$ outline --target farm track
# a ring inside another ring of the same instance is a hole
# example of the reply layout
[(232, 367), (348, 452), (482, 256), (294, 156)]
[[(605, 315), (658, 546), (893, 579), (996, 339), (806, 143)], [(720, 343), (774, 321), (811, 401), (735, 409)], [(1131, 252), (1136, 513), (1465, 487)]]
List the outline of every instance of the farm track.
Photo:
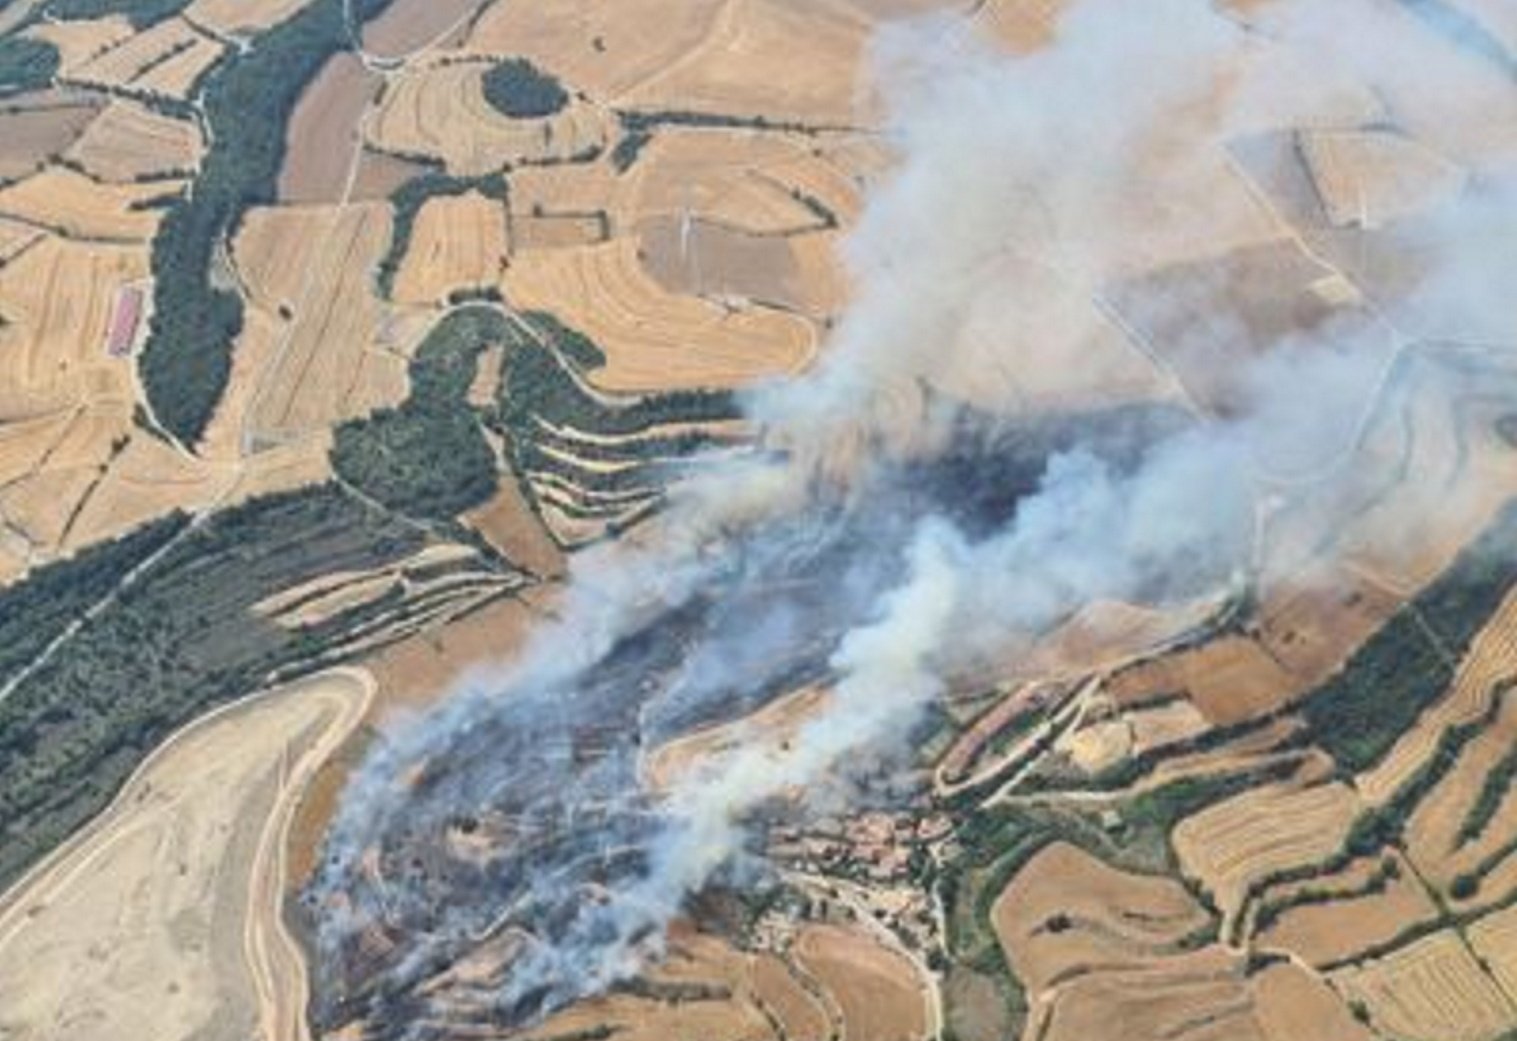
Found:
[[(104, 965), (82, 974), (73, 990), (53, 996), (59, 1008), (117, 1009), (124, 1000), (134, 1002), (133, 1021), (175, 1037), (174, 1022), (185, 1007), (172, 1000), (159, 1004), (133, 1001), (131, 965), (109, 969), (112, 957), (139, 957), (141, 937), (103, 935), (122, 926), (122, 918), (72, 915), (83, 889), (102, 881), (140, 894), (132, 873), (156, 866), (134, 860), (137, 840), (187, 826), (208, 795), (195, 789), (185, 772), (201, 755), (220, 765), (219, 742), (270, 741), (281, 732), (255, 729), (264, 725), (286, 728), (269, 785), (270, 802), (254, 798), (239, 812), (255, 814), (235, 821), (242, 839), (226, 836), (228, 863), (217, 854), (201, 865), (213, 878), (246, 876), (247, 887), (240, 906), (241, 936), (217, 937), (209, 947), (212, 964), (204, 964), (206, 950), (173, 946), (157, 951), (191, 979), (208, 970), (221, 979), (245, 978), (250, 1007), (241, 1011), (260, 1025), (263, 1041), (309, 1041), (305, 1012), (307, 988), (304, 956), (283, 920), (287, 875), (286, 845), (298, 801), (316, 772), (357, 727), (375, 697), (375, 681), (362, 670), (342, 669), (324, 673), (291, 687), (262, 692), (208, 713), (174, 733), (141, 764), (107, 809), (0, 897), (0, 974), (27, 976), (27, 962), (8, 961), (10, 945), (34, 943), (27, 930), (46, 927), (48, 913), (61, 916), (54, 941), (79, 944), (101, 931), (92, 959)], [(201, 880), (181, 869), (178, 892), (171, 873), (155, 874), (154, 901), (192, 903)], [(224, 1007), (216, 1011), (218, 1041), (235, 1011)], [(250, 781), (267, 771), (256, 756), (243, 768)], [(294, 744), (307, 739), (318, 712), (325, 716), (318, 733), (293, 755)]]

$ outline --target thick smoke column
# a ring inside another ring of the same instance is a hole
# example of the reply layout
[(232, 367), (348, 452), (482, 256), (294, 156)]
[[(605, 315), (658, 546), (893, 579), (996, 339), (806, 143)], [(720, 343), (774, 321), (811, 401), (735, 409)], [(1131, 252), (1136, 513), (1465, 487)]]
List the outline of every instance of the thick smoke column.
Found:
[[(890, 755), (956, 672), (1015, 654), (1096, 600), (1171, 604), (1243, 581), (1258, 546), (1265, 503), (1308, 503), (1325, 530), (1366, 494), (1346, 468), (1375, 406), (1397, 379), (1408, 337), (1453, 318), (1459, 335), (1517, 343), (1517, 314), (1505, 306), (1496, 249), (1480, 229), (1513, 225), (1508, 153), (1490, 153), (1478, 192), (1453, 193), (1405, 235), (1419, 266), (1403, 293), (1264, 341), (1220, 295), (1162, 294), (1176, 352), (1206, 349), (1226, 398), (1200, 396), (1112, 317), (1114, 290), (1155, 265), (1251, 241), (1275, 219), (1244, 196), (1212, 200), (1231, 140), (1276, 128), (1385, 117), (1365, 82), (1412, 103), (1399, 117), (1434, 127), (1450, 97), (1517, 125), (1511, 84), (1479, 54), (1427, 52), (1417, 23), (1371, 0), (1269, 5), (1248, 25), (1197, 0), (1087, 0), (1067, 16), (1054, 47), (1017, 59), (995, 52), (962, 20), (934, 18), (888, 28), (879, 38), (877, 74), (900, 164), (871, 200), (846, 252), (857, 295), (815, 373), (755, 391), (749, 402), (771, 452), (720, 465), (676, 490), (646, 545), (601, 547), (577, 558), (560, 613), (509, 670), (482, 668), (439, 710), (389, 732), (354, 781), (331, 834), (328, 867), (316, 885), (324, 973), (373, 958), (353, 974), (381, 981), (353, 999), (385, 1003), (389, 1021), (422, 1018), (420, 986), (465, 950), (496, 943), (508, 968), (479, 998), (510, 1019), (564, 1003), (634, 972), (686, 900), (742, 856), (748, 822), (763, 805), (831, 777), (862, 753)], [(825, 704), (784, 747), (752, 744), (691, 769), (664, 793), (639, 783), (643, 753), (697, 723), (731, 720), (802, 682), (827, 682)], [(460, 820), (478, 826), (493, 848), (470, 862), (448, 852)], [(950, 399), (974, 402), (974, 423)]]

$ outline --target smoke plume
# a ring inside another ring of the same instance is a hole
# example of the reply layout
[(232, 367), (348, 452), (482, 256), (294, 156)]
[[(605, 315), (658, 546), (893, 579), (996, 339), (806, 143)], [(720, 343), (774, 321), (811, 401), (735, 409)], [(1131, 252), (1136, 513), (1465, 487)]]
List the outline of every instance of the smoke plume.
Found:
[[(1374, 454), (1398, 399), (1454, 406), (1472, 388), (1517, 407), (1508, 346), (1517, 343), (1517, 313), (1504, 298), (1517, 219), (1511, 163), (1517, 140), (1517, 94), (1498, 43), (1432, 4), (1347, 0), (1214, 7), (1200, 0), (1086, 0), (1067, 11), (1049, 48), (1008, 56), (970, 19), (937, 15), (885, 27), (877, 38), (870, 82), (883, 101), (895, 167), (875, 189), (844, 251), (855, 295), (814, 372), (748, 394), (764, 451), (712, 466), (673, 491), (651, 538), (578, 555), (558, 615), (510, 667), (480, 667), (443, 706), (388, 732), (353, 782), (330, 836), (327, 867), (314, 888), (327, 983), (336, 992), (365, 932), (385, 936), (369, 996), (396, 1019), (421, 1018), (420, 984), (468, 948), (499, 942), (511, 953), (486, 999), (507, 1018), (556, 1007), (635, 972), (689, 896), (748, 858), (748, 826), (765, 805), (847, 779), (851, 763), (909, 759), (908, 734), (955, 676), (986, 663), (1008, 663), (1093, 602), (1172, 606), (1263, 581), (1308, 559), (1275, 543), (1319, 548), (1408, 479)], [(807, 681), (828, 687), (820, 707), (785, 744), (757, 740), (693, 766), (662, 792), (646, 788), (640, 767), (646, 752), (698, 724), (731, 721)], [(1357, 217), (1345, 224), (1299, 190), (1301, 163), (1340, 139), (1306, 134), (1357, 134), (1404, 165), (1359, 191)], [(1367, 537), (1385, 552), (1441, 519), (1448, 496), (1384, 510)], [(473, 860), (450, 854), (461, 818), (477, 825), (494, 847)], [(1477, 344), (1451, 364), (1439, 344)]]

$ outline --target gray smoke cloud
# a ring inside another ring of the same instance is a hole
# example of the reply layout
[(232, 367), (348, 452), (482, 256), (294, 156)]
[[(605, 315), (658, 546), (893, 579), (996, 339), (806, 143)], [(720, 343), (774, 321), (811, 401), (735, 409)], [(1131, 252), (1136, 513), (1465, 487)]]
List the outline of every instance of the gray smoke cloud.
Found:
[[(349, 976), (378, 975), (388, 1017), (419, 1022), (430, 1005), (419, 986), (472, 946), (506, 944), (508, 970), (473, 996), (507, 1019), (565, 1003), (636, 972), (689, 896), (747, 860), (748, 826), (763, 806), (847, 779), (850, 765), (907, 755), (906, 736), (956, 673), (1020, 653), (1086, 606), (1103, 600), (1172, 605), (1262, 580), (1256, 569), (1273, 514), (1307, 515), (1321, 545), (1390, 480), (1360, 457), (1388, 403), (1413, 393), (1452, 403), (1474, 386), (1517, 407), (1509, 347), (1517, 343), (1517, 313), (1504, 298), (1516, 221), (1517, 90), (1487, 38), (1425, 5), (1373, 0), (1265, 4), (1245, 15), (1196, 0), (1085, 0), (1066, 13), (1053, 46), (1021, 58), (1001, 53), (970, 20), (934, 16), (884, 28), (873, 68), (898, 164), (872, 195), (845, 252), (856, 295), (814, 372), (755, 390), (747, 401), (771, 452), (725, 462), (675, 488), (651, 538), (579, 554), (558, 615), (510, 667), (482, 667), (439, 709), (392, 728), (353, 781), (330, 835), (328, 865), (314, 889), (326, 986), (341, 993)], [(1298, 242), (1280, 221), (1291, 200), (1266, 198), (1275, 140), (1293, 128), (1347, 131), (1368, 127), (1460, 159), (1462, 176), (1433, 181), (1412, 213), (1392, 212), (1377, 238), (1326, 225), (1291, 264), (1320, 267), (1321, 309), (1261, 318), (1274, 275), (1211, 275), (1195, 261)], [(783, 744), (759, 739), (699, 763), (659, 792), (645, 786), (645, 754), (693, 725), (736, 718), (802, 682), (826, 682), (822, 706)], [(1394, 514), (1373, 533), (1384, 546), (1437, 518), (1432, 500)], [(450, 854), (459, 818), (478, 819), (494, 847), (476, 862)], [(1447, 340), (1496, 349), (1451, 366), (1435, 348)], [(375, 965), (349, 970), (365, 932), (385, 936)], [(1150, 276), (1195, 267), (1183, 282)]]

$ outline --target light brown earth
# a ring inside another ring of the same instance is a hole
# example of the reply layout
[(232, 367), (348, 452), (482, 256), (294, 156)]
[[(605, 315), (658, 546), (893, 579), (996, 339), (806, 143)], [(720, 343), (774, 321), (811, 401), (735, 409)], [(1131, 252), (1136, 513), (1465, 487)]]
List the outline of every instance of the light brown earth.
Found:
[(299, 1041), (307, 1036), (303, 1021), (305, 982), (303, 957), (282, 921), (286, 861), (284, 845), (295, 803), (313, 772), (355, 728), (372, 694), (372, 679), (352, 670), (327, 674), (211, 714), (177, 734), (142, 765), (109, 808), (0, 900), (0, 988), (8, 995), (0, 1015), (0, 1030), (17, 1039), (95, 1036), (239, 1041), (254, 1034), (275, 1041)]
[(1200, 879), (1228, 918), (1237, 913), (1250, 886), (1280, 871), (1319, 863), (1338, 851), (1361, 806), (1357, 794), (1344, 784), (1333, 783), (1297, 790), (1279, 786), (1260, 788), (1215, 804), (1179, 822), (1172, 832), (1173, 846), (1185, 875)]
[(51, 166), (45, 170), (0, 191), (0, 215), (24, 220), (72, 239), (123, 244), (149, 241), (155, 233), (163, 213), (157, 209), (132, 209), (133, 205), (179, 190), (181, 183), (173, 180), (143, 184), (102, 184), (65, 167)]
[[(1391, 941), (1409, 926), (1432, 920), (1439, 912), (1409, 864), (1397, 857), (1401, 876), (1388, 882), (1383, 892), (1302, 905), (1283, 911), (1273, 925), (1256, 936), (1255, 942), (1262, 947), (1287, 951), (1316, 967), (1344, 961), (1370, 948)], [(1262, 897), (1265, 904), (1301, 890), (1341, 892), (1362, 891), (1370, 875), (1380, 867), (1380, 856), (1355, 861), (1347, 870), (1291, 885), (1272, 887)]]
[(8, 181), (31, 174), (43, 168), (52, 156), (67, 151), (101, 110), (98, 99), (59, 91), (29, 95), (21, 99), (11, 99), (14, 110), (0, 113), (0, 181)]
[(185, 10), (189, 19), (223, 33), (235, 35), (247, 35), (281, 22), (311, 1), (309, 0), (196, 0)]
[(109, 181), (125, 183), (140, 179), (194, 170), (202, 153), (202, 138), (194, 124), (159, 114), (134, 101), (122, 99), (113, 102), (89, 124), (82, 136), (68, 149), (67, 157), (83, 165), (91, 174)]
[(928, 1003), (915, 968), (899, 954), (878, 944), (862, 930), (830, 925), (813, 925), (800, 930), (793, 953), (796, 964), (828, 991), (840, 1011), (847, 1037), (860, 1041), (912, 1041), (925, 1035), (928, 1018)]
[(397, 302), (432, 305), (445, 303), (452, 291), (492, 286), (499, 283), (509, 250), (506, 205), (477, 191), (456, 196), (440, 196), (427, 200), (417, 215), (408, 250), (395, 281), (394, 296)]
[(379, 150), (440, 159), (451, 174), (476, 176), (497, 171), (505, 164), (561, 162), (597, 154), (608, 145), (612, 132), (611, 117), (595, 106), (575, 100), (560, 112), (541, 119), (515, 119), (502, 114), (485, 100), (481, 80), (489, 64), (481, 62), (434, 63), (408, 72), (391, 86), (366, 131), (366, 140)]
[(379, 75), (367, 69), (360, 58), (348, 51), (331, 57), (298, 101), (287, 129), (284, 162), (280, 172), (277, 191), (281, 203), (335, 203), (344, 200), (355, 151), (360, 145), (359, 121), (381, 84)]
[(397, 0), (386, 8), (382, 14), (364, 26), (362, 41), (365, 52), (380, 58), (401, 58), (430, 43), (464, 21), (483, 4), (484, 0)]
[(716, 386), (737, 387), (764, 377), (798, 372), (811, 362), (815, 348), (813, 332), (807, 322), (785, 314), (752, 307), (727, 307), (666, 292), (641, 268), (634, 239), (621, 239), (585, 249), (519, 254), (504, 277), (506, 297), (522, 308), (547, 310), (594, 339), (607, 355), (607, 364), (589, 377), (605, 390), (630, 391)]
[(176, 17), (161, 22), (149, 29), (128, 35), (114, 45), (80, 62), (66, 62), (60, 74), (63, 78), (96, 86), (122, 88), (183, 99), (198, 79), (221, 56), (224, 45), (195, 29), (183, 18)]
[(1363, 1002), (1370, 1014), (1372, 1027), (1391, 1036), (1437, 1039), (1441, 1041), (1488, 1041), (1506, 1031), (1517, 1017), (1517, 1006), (1483, 970), (1467, 946), (1453, 932), (1446, 930), (1421, 939), (1383, 958), (1339, 970), (1331, 975), (1332, 985), (1350, 1000)]

